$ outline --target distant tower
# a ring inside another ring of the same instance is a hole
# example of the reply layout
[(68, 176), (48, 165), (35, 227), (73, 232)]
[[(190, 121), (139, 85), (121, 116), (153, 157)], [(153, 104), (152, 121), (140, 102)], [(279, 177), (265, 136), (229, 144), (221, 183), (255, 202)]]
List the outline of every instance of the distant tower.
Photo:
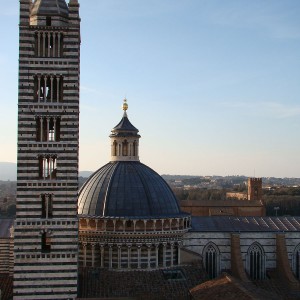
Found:
[(18, 108), (18, 158), (17, 209), (14, 234), (14, 299), (75, 299), (77, 295), (78, 228), (77, 213), (78, 167), (79, 117), (80, 32), (79, 4), (77, 0), (70, 0), (68, 5), (62, 0), (20, 0), (19, 81)]
[(258, 201), (262, 200), (262, 178), (248, 178), (248, 200), (251, 200)]

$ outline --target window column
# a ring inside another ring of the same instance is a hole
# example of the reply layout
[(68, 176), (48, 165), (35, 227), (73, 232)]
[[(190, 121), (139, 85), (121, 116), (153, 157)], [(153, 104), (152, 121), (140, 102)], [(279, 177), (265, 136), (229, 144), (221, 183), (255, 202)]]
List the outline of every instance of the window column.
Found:
[(43, 142), (43, 121), (44, 121), (43, 117), (40, 117), (40, 142)]
[(104, 266), (104, 244), (101, 244), (100, 247), (100, 265), (102, 269)]
[(110, 243), (109, 248), (109, 269), (112, 269), (112, 246)]
[(37, 92), (38, 102), (40, 102), (41, 92), (41, 76), (39, 75), (37, 75), (38, 84), (37, 88)]
[(94, 259), (95, 261), (94, 256), (95, 252), (94, 254), (95, 248), (95, 244), (91, 244), (92, 256), (92, 267), (94, 267)]
[(174, 256), (174, 245), (175, 244), (171, 243), (171, 267), (173, 267), (173, 266), (174, 262), (173, 264)]
[(166, 248), (167, 244), (165, 243), (163, 243), (163, 267), (166, 267)]
[(87, 250), (86, 252), (87, 248), (86, 250), (87, 245), (88, 244), (84, 243), (81, 245), (83, 246), (84, 260), (84, 267), (86, 267), (86, 266), (87, 252), (86, 254)]
[(138, 254), (138, 269), (142, 268), (141, 267), (141, 245), (139, 245), (137, 246)]
[(148, 256), (148, 266), (147, 266), (149, 270), (151, 267), (151, 247), (152, 245), (151, 244), (147, 244)]
[(159, 244), (155, 244), (155, 250), (156, 258), (155, 267), (158, 268), (159, 262), (158, 256), (159, 248)]
[(126, 246), (128, 247), (128, 269), (132, 268), (131, 267), (131, 245)]
[(121, 269), (121, 245), (117, 245), (117, 250), (118, 264), (118, 269)]
[(59, 102), (63, 99), (60, 99), (60, 77), (58, 76), (56, 77), (57, 83), (57, 102)]
[(42, 56), (45, 57), (46, 55), (45, 56), (46, 50), (46, 41), (45, 43), (46, 39), (46, 34), (44, 31), (42, 34), (42, 41), (43, 39), (42, 43), (43, 51)]

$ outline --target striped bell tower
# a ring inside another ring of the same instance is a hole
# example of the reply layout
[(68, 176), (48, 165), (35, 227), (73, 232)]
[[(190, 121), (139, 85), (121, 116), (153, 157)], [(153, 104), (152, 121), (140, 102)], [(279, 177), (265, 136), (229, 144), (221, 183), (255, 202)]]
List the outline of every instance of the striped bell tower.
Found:
[(80, 64), (80, 24), (78, 0), (69, 0), (68, 4), (63, 0), (20, 0), (19, 49), (18, 121), (18, 156), (17, 191), (17, 209), (14, 234), (14, 299), (75, 299), (77, 295), (78, 233), (77, 204), (78, 174), (79, 122), (79, 86)]

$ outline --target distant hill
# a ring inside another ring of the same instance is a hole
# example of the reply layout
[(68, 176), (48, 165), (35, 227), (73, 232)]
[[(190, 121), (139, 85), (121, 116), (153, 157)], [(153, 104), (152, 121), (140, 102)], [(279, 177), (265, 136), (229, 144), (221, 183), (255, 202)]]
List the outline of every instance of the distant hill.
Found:
[(94, 173), (93, 171), (80, 171), (79, 174), (80, 177), (82, 177), (86, 178), (90, 176), (90, 175)]
[(17, 165), (16, 163), (4, 162), (0, 162), (0, 180), (6, 181), (8, 180), (12, 181), (16, 181), (17, 177)]

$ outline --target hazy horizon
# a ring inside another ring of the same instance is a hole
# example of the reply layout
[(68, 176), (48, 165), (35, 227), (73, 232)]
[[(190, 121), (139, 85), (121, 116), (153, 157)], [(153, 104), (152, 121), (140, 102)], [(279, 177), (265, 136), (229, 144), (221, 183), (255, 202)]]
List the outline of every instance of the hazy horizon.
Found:
[[(222, 176), (237, 175), (264, 177), (300, 177), (300, 98), (300, 0), (256, 0), (250, 1), (192, 0), (188, 1), (172, 0), (161, 1), (157, 0), (142, 1), (132, 0), (90, 0), (80, 1), (80, 13), (82, 21), (80, 135), (80, 170), (96, 170), (110, 160), (110, 131), (122, 118), (121, 106), (123, 98), (127, 96), (129, 107), (128, 113), (130, 121), (141, 131), (140, 160), (160, 174), (218, 175)], [(19, 1), (7, 1), (2, 5), (0, 22), (2, 43), (0, 54), (1, 117), (0, 122), (1, 148), (0, 161), (16, 162), (17, 142), (18, 33)]]

